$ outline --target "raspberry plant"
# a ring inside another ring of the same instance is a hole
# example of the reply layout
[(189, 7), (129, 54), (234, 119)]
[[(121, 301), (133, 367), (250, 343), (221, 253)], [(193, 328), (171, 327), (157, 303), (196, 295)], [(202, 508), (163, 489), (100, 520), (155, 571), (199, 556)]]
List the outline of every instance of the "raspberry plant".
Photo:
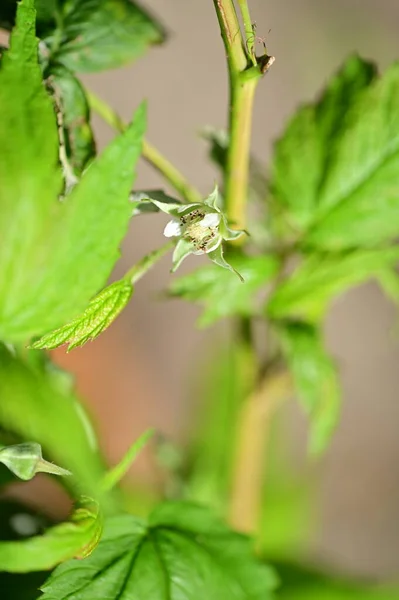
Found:
[[(351, 287), (374, 277), (394, 302), (399, 296), (397, 273), (399, 222), (399, 64), (394, 64), (380, 75), (374, 64), (352, 55), (313, 104), (300, 107), (277, 142), (265, 177), (250, 154), (251, 111), (255, 93), (275, 61), (273, 55), (256, 53), (255, 32), (247, 0), (214, 0), (228, 66), (230, 93), (227, 132), (207, 131), (211, 157), (220, 169), (220, 180), (205, 198), (146, 138), (146, 105), (137, 107), (128, 125), (107, 105), (82, 85), (79, 74), (117, 67), (135, 59), (166, 36), (160, 24), (135, 3), (124, 0), (3, 0), (0, 9), (0, 26), (11, 31), (9, 47), (1, 49), (0, 80), (0, 449), (0, 486), (5, 487), (17, 477), (28, 481), (40, 471), (54, 476), (75, 501), (69, 520), (55, 524), (26, 508), (3, 504), (1, 515), (7, 528), (0, 542), (1, 598), (56, 600), (212, 600), (331, 599), (394, 600), (399, 589), (367, 586), (318, 573), (299, 563), (300, 556), (286, 541), (276, 553), (270, 541), (273, 522), (264, 527), (264, 440), (278, 405), (295, 394), (310, 418), (309, 453), (320, 456), (330, 439), (339, 416), (340, 388), (336, 366), (323, 345), (322, 325), (331, 301)], [(231, 336), (204, 373), (205, 418), (182, 457), (166, 444), (162, 456), (174, 488), (140, 516), (131, 513), (129, 497), (121, 493), (120, 482), (142, 447), (154, 437), (152, 431), (142, 433), (116, 467), (108, 469), (93, 427), (69, 376), (56, 367), (47, 351), (67, 343), (69, 351), (99, 336), (134, 298), (134, 289), (153, 264), (172, 250), (171, 271), (175, 271), (189, 254), (204, 255), (211, 260), (191, 273), (171, 280), (169, 294), (202, 304), (201, 326), (226, 318)], [(156, 218), (159, 210), (173, 216), (164, 231), (168, 241), (137, 263), (119, 280), (107, 285), (130, 219)], [(162, 174), (173, 195), (161, 190), (135, 190), (134, 174), (140, 154)], [(93, 110), (117, 130), (116, 138), (98, 156), (91, 124)], [(257, 347), (254, 332), (259, 323), (267, 324), (268, 350)]]

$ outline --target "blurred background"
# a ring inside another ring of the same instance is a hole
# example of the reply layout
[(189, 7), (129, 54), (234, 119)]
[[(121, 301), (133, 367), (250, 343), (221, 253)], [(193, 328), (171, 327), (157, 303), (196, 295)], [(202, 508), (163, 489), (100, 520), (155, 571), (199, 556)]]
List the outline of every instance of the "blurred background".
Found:
[[(308, 553), (346, 573), (369, 577), (391, 577), (399, 572), (399, 340), (395, 332), (396, 312), (372, 283), (350, 293), (335, 304), (326, 326), (327, 345), (340, 366), (343, 390), (342, 418), (332, 444), (322, 462), (311, 469), (317, 525), (309, 542)], [(176, 441), (185, 439), (195, 403), (190, 382), (197, 366), (221, 332), (194, 329), (198, 309), (176, 300), (159, 301), (169, 279), (170, 257), (166, 257), (138, 286), (132, 302), (111, 329), (90, 345), (66, 355), (63, 349), (55, 354), (59, 363), (76, 374), (78, 386), (95, 417), (106, 454), (112, 464), (119, 459), (133, 439), (149, 426), (154, 426)], [(145, 4), (163, 23), (170, 35), (166, 45), (155, 49), (131, 67), (84, 78), (85, 84), (112, 105), (127, 120), (143, 97), (148, 100), (149, 116), (148, 138), (205, 194), (211, 192), (217, 174), (207, 160), (207, 146), (198, 134), (205, 125), (226, 126), (227, 82), (224, 54), (212, 0), (146, 0)], [(257, 32), (277, 61), (258, 88), (254, 117), (253, 154), (266, 166), (270, 156), (272, 144), (299, 103), (313, 99), (348, 54), (355, 52), (375, 61), (382, 70), (399, 56), (399, 2), (392, 0), (250, 0)], [(158, 215), (133, 219), (114, 278), (121, 274), (139, 258), (162, 243), (163, 217)], [(285, 442), (295, 470), (305, 473), (306, 422), (294, 403), (284, 409), (282, 428)], [(150, 167), (141, 163), (136, 188), (166, 187)], [(157, 476), (147, 456), (133, 467), (130, 477), (154, 482)], [(107, 126), (95, 118), (95, 130), (100, 148), (115, 135)], [(188, 272), (199, 259), (189, 258), (183, 269)]]

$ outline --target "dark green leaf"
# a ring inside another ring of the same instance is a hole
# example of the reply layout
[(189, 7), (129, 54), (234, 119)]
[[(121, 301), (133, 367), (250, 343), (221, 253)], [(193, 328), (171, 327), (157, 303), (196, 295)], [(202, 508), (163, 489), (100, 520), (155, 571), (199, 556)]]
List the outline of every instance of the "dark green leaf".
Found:
[(92, 600), (108, 598), (114, 600), (118, 598), (162, 600), (197, 600), (202, 597), (211, 600), (267, 600), (276, 582), (273, 573), (269, 568), (258, 563), (252, 556), (249, 542), (244, 536), (231, 532), (212, 517), (205, 509), (183, 503), (167, 503), (159, 506), (151, 515), (148, 523), (127, 515), (114, 518), (106, 523), (104, 535), (98, 547), (89, 558), (81, 562), (70, 561), (57, 568), (44, 586), (42, 600), (58, 600), (69, 597), (79, 600)]
[[(60, 62), (74, 72), (90, 72), (119, 67), (135, 59), (144, 53), (151, 44), (162, 42), (164, 35), (161, 26), (145, 11), (136, 3), (125, 0), (63, 0), (61, 8), (61, 16), (59, 20), (62, 24), (61, 29), (62, 41), (58, 50), (53, 57), (56, 62)], [(50, 47), (54, 42), (54, 38), (61, 32), (57, 32), (46, 41)]]
[(98, 504), (89, 498), (82, 498), (77, 505), (68, 521), (50, 528), (42, 535), (35, 536), (25, 540), (0, 542), (0, 570), (15, 573), (24, 573), (32, 571), (50, 570), (63, 561), (76, 557), (80, 559), (87, 558), (98, 544), (102, 531), (102, 518), (99, 512)]
[(292, 275), (279, 285), (270, 300), (268, 307), (268, 314), (273, 318), (282, 318), (289, 317), (305, 321), (318, 322), (323, 318), (331, 301), (342, 292), (372, 278), (378, 278), (381, 273), (395, 265), (399, 258), (399, 247), (376, 250), (364, 250), (331, 254), (317, 254), (304, 259), (301, 265), (296, 269)]
[(336, 370), (331, 359), (324, 349), (320, 331), (314, 327), (305, 323), (298, 322), (281, 325), (279, 331), (284, 353), (293, 376), (296, 389), (300, 400), (311, 420), (310, 451), (316, 454), (323, 450), (328, 442), (338, 420), (340, 403), (340, 390)]
[(95, 155), (95, 144), (90, 122), (90, 110), (84, 89), (81, 84), (68, 69), (61, 66), (52, 67), (51, 73), (50, 84), (54, 92), (54, 96), (58, 112), (61, 116), (62, 120), (61, 124), (65, 146), (66, 156), (74, 174), (79, 177), (88, 163)]
[(121, 280), (112, 284), (99, 293), (90, 303), (85, 311), (71, 322), (60, 328), (45, 335), (31, 345), (31, 349), (53, 349), (58, 347), (63, 344), (69, 344), (68, 351), (83, 345), (88, 341), (94, 339), (110, 326), (127, 304), (131, 297), (133, 289), (131, 283), (125, 280)]
[(84, 174), (83, 178), (63, 203), (57, 201), (61, 187), (61, 173), (58, 165), (58, 138), (54, 109), (43, 87), (40, 69), (37, 64), (37, 43), (34, 36), (34, 15), (27, 0), (19, 8), (19, 21), (12, 35), (12, 49), (5, 59), (0, 75), (0, 106), (3, 117), (0, 124), (0, 177), (2, 184), (0, 191), (0, 236), (2, 240), (0, 282), (0, 326), (1, 338), (10, 341), (25, 340), (34, 335), (40, 335), (72, 318), (86, 307), (90, 299), (105, 283), (119, 255), (119, 245), (126, 231), (132, 208), (128, 200), (133, 178), (132, 170), (139, 156), (145, 120), (144, 106), (139, 109), (131, 126), (109, 146)]
[[(340, 71), (331, 81), (319, 102), (300, 109), (291, 121), (281, 139), (277, 142), (272, 167), (272, 175), (271, 188), (274, 200), (278, 207), (284, 211), (283, 217), (294, 234), (302, 233), (329, 203), (325, 196), (326, 181), (330, 174), (343, 136), (353, 127), (352, 123), (355, 117), (362, 118), (354, 109), (359, 98), (375, 78), (375, 66), (356, 57), (351, 57)], [(352, 157), (346, 168), (355, 172), (357, 167)], [(344, 173), (341, 181), (336, 182), (335, 192), (339, 194), (344, 180)]]
[(99, 452), (95, 435), (85, 410), (62, 377), (51, 371), (25, 364), (4, 346), (0, 345), (0, 426), (23, 439), (29, 439), (41, 444), (46, 454), (57, 463), (70, 470), (74, 477), (65, 479), (65, 483), (85, 490), (96, 498), (100, 493), (100, 482), (105, 470)]
[(229, 256), (229, 260), (234, 268), (242, 275), (244, 282), (241, 281), (227, 270), (223, 270), (213, 265), (201, 268), (188, 275), (174, 281), (169, 288), (171, 296), (183, 297), (188, 300), (205, 304), (205, 309), (199, 321), (200, 326), (208, 326), (224, 316), (241, 315), (245, 316), (255, 314), (259, 311), (259, 302), (257, 302), (256, 293), (261, 287), (266, 285), (277, 273), (279, 262), (274, 256), (247, 256), (238, 254)]

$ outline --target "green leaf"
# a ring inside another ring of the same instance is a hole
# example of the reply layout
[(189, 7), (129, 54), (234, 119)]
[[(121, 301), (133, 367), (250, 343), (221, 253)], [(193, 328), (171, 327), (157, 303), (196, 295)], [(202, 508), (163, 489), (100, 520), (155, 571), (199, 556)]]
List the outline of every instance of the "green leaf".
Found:
[(31, 479), (38, 473), (49, 473), (62, 476), (70, 476), (70, 472), (54, 464), (44, 460), (42, 457), (41, 445), (34, 442), (27, 442), (10, 446), (0, 447), (0, 462), (6, 466), (14, 474), (19, 478), (26, 481)]
[(32, 537), (26, 540), (0, 542), (0, 571), (5, 571), (13, 573), (26, 573), (30, 571), (40, 571), (52, 569), (58, 564), (71, 558), (85, 558), (90, 555), (99, 542), (102, 531), (102, 520), (99, 510), (98, 504), (89, 498), (82, 498), (73, 512), (69, 521), (50, 528), (42, 535)]
[(70, 385), (61, 374), (50, 368), (42, 369), (26, 363), (12, 353), (4, 346), (0, 344), (0, 426), (21, 438), (33, 440), (40, 444), (46, 454), (57, 463), (71, 471), (74, 476), (64, 481), (76, 491), (82, 489), (88, 494), (97, 497), (101, 494), (100, 481), (105, 472), (105, 468), (99, 453), (95, 434), (85, 410), (75, 394), (70, 390)]
[(211, 516), (205, 509), (185, 503), (176, 502), (160, 505), (151, 515), (147, 523), (129, 515), (115, 517), (105, 524), (104, 535), (97, 549), (89, 558), (82, 562), (70, 561), (57, 568), (43, 587), (44, 594), (42, 600), (57, 600), (71, 596), (78, 600), (115, 599), (123, 596), (139, 600), (146, 598), (153, 600), (197, 600), (202, 597), (211, 600), (267, 600), (275, 583), (273, 571), (253, 559), (248, 540), (244, 536), (231, 532)]
[(87, 165), (90, 160), (94, 158), (96, 151), (94, 138), (90, 123), (90, 110), (84, 89), (79, 80), (67, 69), (59, 64), (51, 69), (50, 83), (53, 90), (58, 111), (62, 114), (62, 128), (66, 153), (68, 161), (75, 176), (79, 176)]
[(226, 270), (221, 270), (215, 265), (205, 266), (191, 273), (172, 282), (169, 289), (170, 295), (183, 298), (187, 300), (202, 303), (205, 307), (199, 321), (199, 326), (208, 326), (221, 318), (234, 315), (249, 316), (259, 313), (259, 302), (256, 297), (256, 293), (261, 287), (266, 285), (277, 273), (279, 262), (274, 256), (248, 256), (240, 254), (228, 256), (231, 263), (242, 275), (244, 282), (240, 281)]
[(282, 325), (279, 329), (280, 338), (285, 356), (294, 379), (294, 383), (300, 400), (310, 418), (311, 424), (310, 450), (314, 455), (323, 451), (330, 438), (338, 420), (340, 404), (340, 390), (336, 370), (331, 359), (324, 349), (320, 332), (317, 328), (305, 323), (295, 322)]
[(62, 182), (58, 161), (58, 135), (53, 106), (43, 87), (40, 68), (37, 63), (37, 42), (34, 35), (34, 13), (30, 8), (32, 0), (25, 0), (19, 7), (17, 27), (12, 34), (10, 51), (5, 58), (0, 75), (0, 107), (3, 117), (0, 124), (0, 177), (2, 184), (0, 191), (0, 235), (2, 242), (0, 253), (2, 268), (0, 272), (0, 337), (5, 340), (15, 342), (39, 335), (63, 324), (85, 308), (92, 297), (105, 283), (119, 255), (119, 246), (126, 231), (132, 208), (128, 200), (133, 178), (132, 170), (140, 153), (145, 120), (145, 110), (143, 106), (137, 111), (134, 121), (125, 133), (115, 139), (104, 152), (86, 171), (80, 182), (62, 203), (58, 200)]
[(269, 315), (275, 319), (279, 319), (288, 317), (317, 323), (321, 321), (334, 298), (344, 291), (372, 278), (378, 278), (382, 272), (396, 264), (399, 258), (399, 247), (385, 249), (369, 250), (363, 250), (333, 254), (316, 254), (305, 258), (296, 270), (284, 281), (279, 285), (270, 299), (267, 310)]
[[(61, 8), (61, 26), (62, 43), (53, 56), (53, 60), (61, 63), (74, 72), (90, 72), (119, 67), (132, 61), (144, 53), (150, 45), (162, 42), (164, 37), (164, 33), (160, 25), (145, 11), (136, 3), (125, 0), (63, 0)], [(53, 37), (46, 40), (51, 49)], [(55, 36), (60, 34), (56, 31)]]
[[(207, 253), (210, 260), (220, 267), (221, 267), (237, 275), (241, 283), (244, 283), (244, 279), (242, 275), (225, 259), (224, 255), (223, 246), (221, 242), (215, 249)], [(239, 232), (242, 233), (244, 232)]]
[(63, 344), (69, 344), (68, 351), (83, 345), (90, 340), (94, 339), (110, 326), (125, 307), (130, 300), (133, 290), (132, 286), (130, 282), (123, 279), (112, 284), (99, 293), (90, 303), (85, 311), (66, 325), (45, 335), (30, 346), (33, 349), (53, 349), (58, 347)]
[[(327, 187), (326, 183), (330, 178), (330, 172), (334, 167), (341, 145), (353, 126), (354, 120), (368, 119), (356, 107), (358, 99), (371, 84), (375, 76), (375, 66), (355, 56), (349, 59), (338, 74), (333, 78), (319, 101), (315, 104), (302, 107), (292, 119), (282, 137), (276, 144), (271, 173), (271, 189), (276, 210), (283, 210), (283, 218), (295, 235), (306, 230), (331, 201), (326, 196)], [(347, 157), (350, 163), (344, 168), (353, 173), (357, 171), (357, 158)], [(335, 182), (335, 192), (340, 193), (344, 179), (344, 172), (341, 179)], [(364, 144), (364, 140), (359, 141), (359, 147)], [(381, 107), (373, 107), (377, 112)]]

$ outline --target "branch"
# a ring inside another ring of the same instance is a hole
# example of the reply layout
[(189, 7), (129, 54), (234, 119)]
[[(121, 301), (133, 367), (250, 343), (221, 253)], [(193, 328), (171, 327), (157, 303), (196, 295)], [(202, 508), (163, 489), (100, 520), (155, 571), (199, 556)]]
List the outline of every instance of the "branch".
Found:
[[(144, 140), (142, 150), (142, 157), (163, 176), (168, 183), (176, 190), (187, 203), (194, 203), (202, 201), (202, 196), (198, 190), (192, 186), (174, 165), (167, 159), (153, 146), (148, 141)], [(117, 131), (122, 132), (126, 130), (126, 125), (119, 115), (103, 100), (88, 89), (86, 92), (90, 107), (95, 112), (107, 123)]]

